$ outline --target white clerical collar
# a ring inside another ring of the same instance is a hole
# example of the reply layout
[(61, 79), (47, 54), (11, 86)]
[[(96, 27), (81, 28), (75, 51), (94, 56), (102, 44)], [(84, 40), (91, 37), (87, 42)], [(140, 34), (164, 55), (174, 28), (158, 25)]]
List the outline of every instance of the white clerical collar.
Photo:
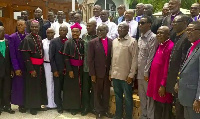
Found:
[(1, 39), (0, 42), (4, 42), (5, 41), (5, 37), (2, 41)]

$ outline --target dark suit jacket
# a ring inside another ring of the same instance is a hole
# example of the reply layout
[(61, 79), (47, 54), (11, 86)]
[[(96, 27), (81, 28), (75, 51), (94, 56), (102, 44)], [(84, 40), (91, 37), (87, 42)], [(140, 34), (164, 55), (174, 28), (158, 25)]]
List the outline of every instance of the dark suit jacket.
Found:
[(52, 72), (58, 71), (59, 73), (63, 73), (64, 67), (64, 60), (63, 55), (59, 52), (61, 48), (62, 48), (64, 44), (62, 42), (58, 36), (57, 38), (56, 38), (52, 40), (51, 39), (49, 50), (50, 64), (51, 64)]
[[(117, 26), (119, 24), (118, 21), (119, 16), (118, 16), (114, 18), (112, 22), (114, 22)], [(122, 22), (125, 21), (125, 17), (123, 16)]]
[(200, 100), (200, 67), (200, 42), (195, 48), (191, 54), (185, 62), (180, 71), (180, 76), (179, 85), (178, 96), (180, 103), (184, 106), (193, 107), (193, 104), (195, 100)]
[(167, 92), (173, 93), (174, 92), (174, 88), (175, 84), (177, 81), (177, 79), (178, 73), (181, 67), (184, 62), (187, 52), (191, 45), (191, 44), (188, 40), (186, 33), (183, 33), (181, 36), (176, 38), (174, 47), (173, 48), (170, 58), (170, 62), (169, 65), (167, 81), (166, 88)]
[(0, 77), (3, 77), (7, 75), (8, 76), (10, 76), (11, 70), (11, 63), (9, 49), (9, 44), (7, 38), (6, 41), (6, 46), (5, 59), (1, 53), (0, 54), (0, 67), (1, 65), (0, 72)]
[(88, 54), (88, 58), (89, 72), (90, 76), (97, 76), (99, 78), (104, 78), (104, 77), (109, 75), (109, 73), (111, 62), (111, 54), (112, 44), (112, 40), (110, 39), (108, 39), (108, 52), (107, 57), (105, 54), (103, 45), (101, 39), (97, 37), (97, 38), (94, 39), (89, 42)]
[[(173, 29), (172, 25), (170, 24), (172, 23), (171, 19), (171, 15), (168, 16), (164, 18), (163, 18), (162, 22), (162, 26), (168, 26), (170, 29), (170, 39), (174, 39), (175, 39), (176, 35), (176, 33)], [(180, 11), (178, 15), (183, 15), (182, 11), (181, 13)], [(174, 40), (172, 40), (172, 41), (173, 41)]]
[(49, 21), (47, 22), (43, 25), (43, 28), (42, 33), (43, 31), (42, 35), (43, 33), (43, 39), (47, 38), (46, 31), (47, 29), (51, 27), (51, 23)]

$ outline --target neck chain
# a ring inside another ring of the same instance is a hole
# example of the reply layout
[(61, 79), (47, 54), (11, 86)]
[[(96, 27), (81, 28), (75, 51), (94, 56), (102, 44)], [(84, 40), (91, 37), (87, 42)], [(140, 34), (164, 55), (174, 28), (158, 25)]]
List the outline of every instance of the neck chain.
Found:
[[(22, 40), (18, 32), (17, 31), (17, 35), (20, 40), (21, 42)], [(25, 34), (26, 36), (26, 33)]]
[[(37, 35), (37, 39), (34, 38), (32, 34), (31, 35), (32, 37), (38, 51), (42, 59), (42, 51), (40, 42), (38, 42), (39, 40)], [(39, 45), (39, 46), (38, 47), (38, 45)]]

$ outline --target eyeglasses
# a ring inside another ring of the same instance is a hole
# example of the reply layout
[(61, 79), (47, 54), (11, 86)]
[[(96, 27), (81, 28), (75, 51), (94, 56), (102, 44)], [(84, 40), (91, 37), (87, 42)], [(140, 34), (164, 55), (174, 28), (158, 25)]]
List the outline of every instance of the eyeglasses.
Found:
[(198, 29), (186, 28), (186, 32), (191, 32), (196, 30), (200, 30), (200, 29)]
[(172, 24), (176, 24), (181, 22), (185, 22), (183, 21), (173, 21)]
[(143, 25), (147, 23), (148, 22), (138, 22), (138, 25), (141, 25), (139, 24)]

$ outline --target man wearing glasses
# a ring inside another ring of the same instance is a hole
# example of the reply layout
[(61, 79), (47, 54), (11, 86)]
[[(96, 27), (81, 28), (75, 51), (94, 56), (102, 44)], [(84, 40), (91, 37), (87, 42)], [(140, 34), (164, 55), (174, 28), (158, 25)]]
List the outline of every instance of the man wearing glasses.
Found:
[(172, 23), (174, 30), (176, 33), (176, 37), (175, 39), (171, 39), (174, 43), (174, 47), (171, 54), (170, 61), (169, 65), (168, 74), (166, 85), (166, 92), (172, 93), (174, 96), (176, 112), (176, 119), (184, 119), (184, 115), (183, 114), (184, 112), (183, 107), (180, 103), (178, 99), (178, 95), (176, 90), (174, 93), (174, 88), (177, 81), (177, 79), (178, 73), (185, 59), (187, 52), (187, 51), (191, 45), (189, 41), (188, 40), (185, 30), (186, 29), (188, 24), (189, 24), (190, 19), (191, 18), (185, 15), (178, 15), (178, 17), (177, 15)]
[(146, 16), (142, 18), (141, 19), (139, 23), (138, 21), (139, 28), (141, 35), (141, 36), (138, 41), (139, 52), (138, 53), (138, 72), (137, 76), (138, 82), (138, 88), (140, 101), (141, 107), (141, 116), (140, 118), (144, 119), (148, 118), (149, 119), (154, 119), (154, 102), (152, 98), (148, 97), (147, 98), (146, 92), (147, 94), (147, 89), (149, 74), (149, 72), (151, 65), (152, 60), (156, 51), (158, 45), (158, 41), (156, 40), (156, 36), (151, 30), (151, 26), (152, 22), (150, 17)]
[(200, 67), (199, 69), (200, 63), (200, 23), (199, 21), (195, 21), (191, 23), (190, 23), (187, 28), (186, 30), (187, 32), (188, 40), (193, 44), (191, 47), (188, 51), (188, 53), (179, 73), (178, 84), (179, 87), (178, 92), (178, 98), (180, 101), (180, 102), (184, 107), (184, 115), (185, 119), (200, 119), (200, 77), (199, 79), (200, 73)]

